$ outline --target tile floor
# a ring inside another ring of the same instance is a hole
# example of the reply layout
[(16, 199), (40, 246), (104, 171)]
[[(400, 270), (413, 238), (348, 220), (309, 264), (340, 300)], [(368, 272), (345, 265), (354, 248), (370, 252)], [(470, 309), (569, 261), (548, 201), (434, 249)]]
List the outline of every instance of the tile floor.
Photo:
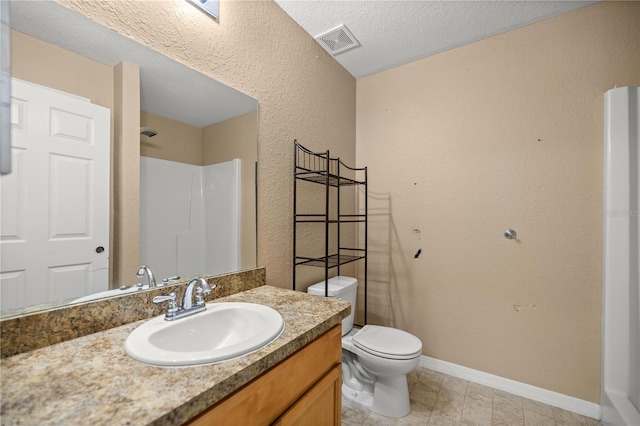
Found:
[(342, 417), (342, 426), (367, 425), (415, 425), (444, 426), (453, 425), (476, 426), (592, 426), (601, 424), (597, 420), (488, 387), (419, 367), (408, 376), (412, 412), (408, 416), (398, 419), (391, 419), (369, 411), (349, 402), (343, 398)]

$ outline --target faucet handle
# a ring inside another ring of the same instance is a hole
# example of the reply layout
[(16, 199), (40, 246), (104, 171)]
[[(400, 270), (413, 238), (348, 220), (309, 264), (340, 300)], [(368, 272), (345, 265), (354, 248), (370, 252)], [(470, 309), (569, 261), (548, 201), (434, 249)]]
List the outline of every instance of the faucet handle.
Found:
[(201, 288), (203, 291), (204, 295), (209, 295), (212, 291), (212, 290), (216, 288), (216, 285), (214, 284), (208, 284), (205, 280), (205, 283), (208, 285), (205, 287), (201, 287)]
[(195, 302), (195, 306), (200, 306), (204, 304), (205, 304), (203, 294), (204, 292), (204, 295), (208, 294), (208, 291), (206, 294), (202, 287), (198, 287), (196, 290)]
[(195, 306), (201, 306), (205, 304), (204, 296), (205, 296), (209, 295), (216, 286), (215, 284), (211, 284), (206, 287), (201, 286), (196, 289), (195, 304)]
[(165, 318), (173, 318), (178, 310), (176, 299), (176, 294), (177, 293), (173, 292), (166, 296), (158, 296), (154, 297), (153, 302), (156, 303), (161, 303), (169, 300), (169, 307), (165, 315)]

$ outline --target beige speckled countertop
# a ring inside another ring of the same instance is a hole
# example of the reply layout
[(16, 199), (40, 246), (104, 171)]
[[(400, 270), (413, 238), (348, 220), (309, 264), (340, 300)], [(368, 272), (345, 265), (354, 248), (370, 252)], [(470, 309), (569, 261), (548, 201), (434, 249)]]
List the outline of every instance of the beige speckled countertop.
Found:
[(1, 402), (0, 417), (2, 425), (42, 425), (46, 424), (69, 425), (179, 425), (198, 414), (289, 356), (339, 323), (349, 313), (349, 303), (339, 300), (319, 297), (269, 286), (263, 286), (216, 300), (216, 302), (233, 301), (260, 303), (278, 310), (285, 320), (285, 330), (276, 340), (258, 351), (241, 358), (219, 364), (178, 368), (153, 367), (129, 358), (124, 349), (124, 342), (129, 333), (145, 321), (139, 321), (7, 358), (1, 360)]

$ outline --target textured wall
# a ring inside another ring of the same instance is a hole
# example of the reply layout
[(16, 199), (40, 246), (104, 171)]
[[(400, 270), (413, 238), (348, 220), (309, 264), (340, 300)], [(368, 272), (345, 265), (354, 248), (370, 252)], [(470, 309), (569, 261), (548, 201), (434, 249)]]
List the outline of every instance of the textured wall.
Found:
[[(600, 351), (603, 92), (617, 85), (640, 85), (640, 2), (604, 2), (359, 80), (357, 86), (357, 162), (370, 166), (370, 208), (377, 212), (370, 228), (372, 320), (406, 329), (422, 338), (426, 355), (596, 402), (600, 392)], [(518, 240), (506, 240), (502, 234), (507, 227), (518, 231)], [(413, 258), (419, 248), (422, 256)]]
[(186, 1), (92, 1), (72, 2), (60, 1), (65, 5), (154, 49), (258, 100), (259, 106), (259, 142), (258, 155), (259, 197), (258, 264), (267, 268), (267, 284), (288, 287), (291, 281), (292, 141), (296, 137), (315, 149), (331, 149), (350, 163), (355, 162), (355, 79), (329, 56), (316, 42), (272, 1), (223, 1), (220, 5), (220, 22), (216, 23)]

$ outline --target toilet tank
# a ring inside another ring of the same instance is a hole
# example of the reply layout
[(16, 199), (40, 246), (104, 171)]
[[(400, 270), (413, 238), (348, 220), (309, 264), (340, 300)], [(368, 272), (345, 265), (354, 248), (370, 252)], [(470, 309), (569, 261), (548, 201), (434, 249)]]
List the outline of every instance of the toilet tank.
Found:
[[(328, 280), (328, 297), (337, 298), (347, 301), (351, 303), (351, 314), (342, 321), (342, 336), (352, 330), (356, 308), (357, 279), (345, 276), (336, 276)], [(307, 292), (314, 295), (325, 296), (325, 280), (308, 287)]]

